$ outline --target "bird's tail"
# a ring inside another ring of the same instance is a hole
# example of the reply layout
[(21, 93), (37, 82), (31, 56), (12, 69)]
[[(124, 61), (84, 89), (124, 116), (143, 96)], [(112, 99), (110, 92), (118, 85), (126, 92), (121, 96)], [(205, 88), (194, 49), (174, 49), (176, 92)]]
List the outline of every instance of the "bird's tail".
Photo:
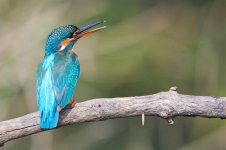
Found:
[(53, 84), (54, 86), (53, 80), (53, 76), (51, 63), (48, 67), (48, 60), (44, 59), (42, 63), (40, 63), (40, 64), (37, 71), (37, 100), (38, 108), (40, 115), (40, 127), (43, 129), (48, 129), (55, 128), (57, 125), (59, 118), (59, 113), (57, 109), (58, 104), (55, 96), (54, 91)]
[(44, 110), (40, 112), (40, 127), (43, 129), (48, 129), (55, 128), (57, 125), (59, 118), (59, 112), (57, 110), (53, 111)]

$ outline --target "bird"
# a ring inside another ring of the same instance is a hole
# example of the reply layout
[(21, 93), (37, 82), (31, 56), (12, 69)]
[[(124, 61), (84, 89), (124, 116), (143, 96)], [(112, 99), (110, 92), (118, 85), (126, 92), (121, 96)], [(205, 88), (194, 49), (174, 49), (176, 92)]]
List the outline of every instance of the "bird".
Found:
[(72, 108), (76, 102), (73, 98), (73, 94), (78, 80), (80, 75), (80, 64), (76, 53), (73, 47), (77, 40), (85, 36), (89, 35), (102, 29), (107, 26), (104, 26), (90, 30), (88, 30), (94, 27), (107, 21), (99, 21), (87, 25), (80, 28), (74, 25), (69, 25), (63, 26), (53, 29), (47, 38), (45, 44), (45, 54), (38, 65), (36, 73), (37, 102), (40, 119), (40, 129), (49, 129), (56, 128), (58, 123), (59, 117), (59, 112), (67, 106), (65, 105), (71, 104)]

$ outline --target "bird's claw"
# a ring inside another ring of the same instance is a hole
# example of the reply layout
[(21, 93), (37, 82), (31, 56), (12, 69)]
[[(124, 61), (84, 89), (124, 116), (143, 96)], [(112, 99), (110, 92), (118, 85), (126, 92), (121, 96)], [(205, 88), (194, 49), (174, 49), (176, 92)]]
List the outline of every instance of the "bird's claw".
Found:
[(75, 99), (71, 99), (70, 103), (72, 108), (73, 107), (76, 105), (76, 100)]

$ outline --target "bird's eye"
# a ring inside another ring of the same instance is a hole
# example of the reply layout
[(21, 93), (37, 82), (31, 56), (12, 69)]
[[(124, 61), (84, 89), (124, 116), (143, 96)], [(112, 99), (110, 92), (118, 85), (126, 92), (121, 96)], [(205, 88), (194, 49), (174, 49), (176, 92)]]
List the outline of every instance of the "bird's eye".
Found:
[(70, 34), (69, 38), (72, 38), (74, 36), (74, 32), (73, 34)]

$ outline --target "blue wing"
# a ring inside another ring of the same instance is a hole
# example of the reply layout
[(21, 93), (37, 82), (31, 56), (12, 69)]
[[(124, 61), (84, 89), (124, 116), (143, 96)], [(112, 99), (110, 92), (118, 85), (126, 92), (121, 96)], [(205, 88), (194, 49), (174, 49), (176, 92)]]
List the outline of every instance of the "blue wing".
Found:
[(63, 109), (70, 101), (72, 99), (75, 87), (77, 83), (78, 77), (79, 79), (80, 69), (79, 62), (77, 57), (78, 56), (73, 53), (58, 53), (55, 58), (54, 64), (55, 63), (53, 70), (52, 69), (53, 75), (54, 86), (55, 96), (56, 98), (59, 106)]
[(52, 69), (54, 57), (54, 55), (50, 55), (50, 56), (44, 58), (41, 62), (38, 67), (36, 77), (37, 75), (37, 94), (38, 106), (40, 117), (40, 124), (41, 128), (47, 129), (56, 127), (59, 117), (59, 113), (57, 110), (57, 102), (55, 99), (53, 82)]
[(59, 117), (59, 113), (57, 109), (58, 105), (63, 108), (68, 104), (71, 99), (73, 95), (76, 84), (80, 73), (80, 69), (79, 62), (76, 55), (72, 53), (58, 53), (53, 55), (47, 56), (43, 59), (38, 67), (37, 74), (37, 92), (38, 106), (40, 114), (40, 124), (41, 128), (52, 128), (56, 127)]

